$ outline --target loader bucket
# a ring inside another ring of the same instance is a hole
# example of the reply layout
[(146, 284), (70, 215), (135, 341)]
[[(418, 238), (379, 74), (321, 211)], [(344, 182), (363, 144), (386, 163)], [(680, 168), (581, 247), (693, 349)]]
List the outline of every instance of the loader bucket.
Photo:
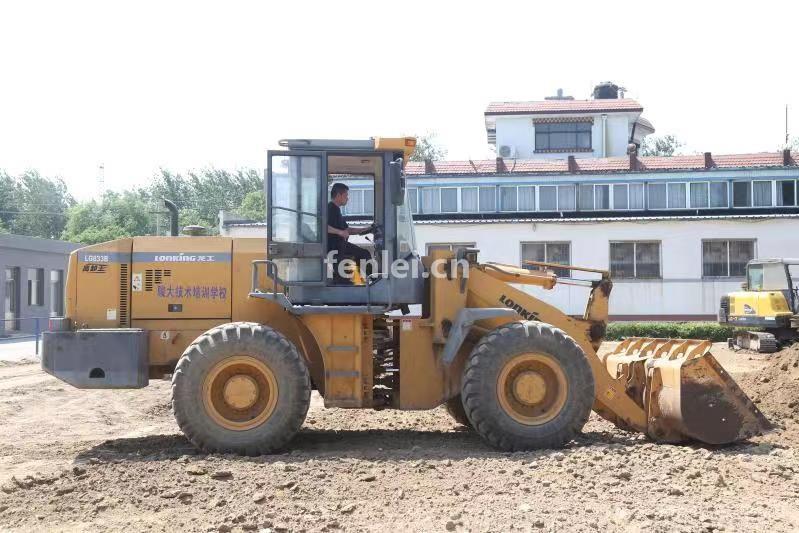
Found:
[(710, 352), (710, 341), (634, 338), (621, 342), (613, 352), (604, 358), (606, 366), (613, 377), (625, 377), (628, 394), (647, 411), (647, 435), (657, 441), (674, 442), (693, 440), (714, 445), (729, 443), (760, 435), (773, 427)]

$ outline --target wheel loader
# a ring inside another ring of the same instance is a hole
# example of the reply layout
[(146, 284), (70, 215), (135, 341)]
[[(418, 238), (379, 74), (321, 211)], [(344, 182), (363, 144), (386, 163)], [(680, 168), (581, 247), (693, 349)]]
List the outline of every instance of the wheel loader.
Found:
[(763, 353), (771, 353), (777, 351), (781, 345), (790, 343), (799, 338), (799, 259), (756, 259), (748, 262), (746, 266), (746, 280), (742, 285), (742, 290), (725, 295), (721, 299), (718, 316), (720, 324), (737, 326), (762, 328), (762, 331), (741, 331), (729, 340), (730, 345)]
[[(416, 252), (413, 221), (406, 200), (403, 166), (415, 147), (414, 138), (376, 138), (365, 140), (287, 140), (267, 155), (267, 239), (197, 236), (133, 237), (86, 247), (71, 254), (66, 287), (66, 318), (53, 320), (43, 342), (43, 369), (78, 388), (136, 388), (171, 375), (172, 407), (179, 427), (193, 444), (207, 451), (255, 455), (285, 448), (304, 423), (313, 389), (323, 397), (325, 407), (416, 410), (445, 406), (458, 421), (471, 427), (491, 446), (506, 451), (564, 446), (580, 432), (592, 411), (622, 428), (665, 443), (692, 440), (712, 444), (729, 443), (767, 431), (769, 423), (712, 356), (708, 341), (629, 338), (603, 356), (597, 355), (606, 327), (612, 283), (607, 271), (566, 267), (582, 274), (590, 291), (583, 316), (573, 317), (533, 296), (533, 289), (553, 290), (559, 282), (551, 264), (536, 264), (537, 270), (479, 260), (479, 250), (439, 251), (423, 257)], [(327, 246), (327, 204), (330, 185), (344, 176), (368, 179), (374, 190), (373, 269), (342, 284), (331, 275)]]

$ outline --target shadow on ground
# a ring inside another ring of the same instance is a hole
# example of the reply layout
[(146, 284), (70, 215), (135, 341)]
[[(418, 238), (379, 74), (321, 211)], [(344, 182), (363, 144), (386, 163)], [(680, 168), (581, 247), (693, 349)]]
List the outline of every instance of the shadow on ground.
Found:
[[(585, 432), (563, 450), (542, 450), (512, 453), (493, 450), (474, 432), (464, 428), (456, 431), (386, 430), (379, 429), (339, 430), (303, 429), (283, 452), (254, 458), (225, 455), (226, 458), (250, 462), (269, 463), (277, 461), (290, 462), (304, 462), (312, 459), (349, 458), (382, 460), (414, 461), (421, 458), (428, 459), (506, 458), (524, 460), (574, 449), (594, 446), (598, 447), (633, 448), (651, 443), (644, 437), (636, 434), (598, 431)], [(75, 458), (75, 462), (112, 462), (171, 461), (185, 455), (207, 456), (204, 452), (195, 448), (181, 433), (109, 440), (82, 452)], [(747, 441), (721, 448), (686, 444), (688, 446), (727, 455), (749, 455), (759, 453), (758, 448)]]

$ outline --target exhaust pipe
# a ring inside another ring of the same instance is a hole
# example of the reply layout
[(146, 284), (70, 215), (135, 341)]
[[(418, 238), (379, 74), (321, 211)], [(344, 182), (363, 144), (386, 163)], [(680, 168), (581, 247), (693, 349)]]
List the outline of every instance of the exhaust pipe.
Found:
[(178, 210), (176, 205), (172, 201), (165, 199), (163, 199), (165, 207), (170, 211), (170, 236), (179, 236), (178, 223)]

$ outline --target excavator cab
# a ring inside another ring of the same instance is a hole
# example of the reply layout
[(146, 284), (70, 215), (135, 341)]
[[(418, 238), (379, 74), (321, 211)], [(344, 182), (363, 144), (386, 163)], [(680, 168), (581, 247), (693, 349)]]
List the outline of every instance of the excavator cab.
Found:
[[(393, 276), (390, 267), (397, 258), (407, 261), (410, 267), (423, 270), (421, 259), (416, 252), (411, 212), (405, 201), (405, 181), (403, 165), (413, 151), (416, 142), (415, 138), (374, 138), (367, 140), (327, 140), (295, 139), (280, 141), (283, 150), (269, 151), (265, 183), (267, 203), (268, 237), (266, 267), (268, 276), (274, 284), (283, 288), (283, 296), (276, 297), (283, 305), (378, 306), (384, 310), (422, 303), (424, 286), (421, 277)], [(364, 246), (371, 254), (371, 270), (367, 273), (350, 267), (351, 278), (343, 284), (335, 270), (343, 257), (330, 256), (331, 246), (327, 220), (331, 185), (340, 181), (366, 184), (352, 191), (357, 198), (361, 214), (369, 212), (365, 221), (361, 215), (360, 223), (371, 223), (371, 245)]]
[(719, 311), (719, 323), (737, 326), (761, 328), (764, 331), (749, 331), (739, 332), (730, 340), (730, 344), (742, 348), (767, 353), (776, 351), (782, 343), (794, 340), (799, 333), (799, 259), (757, 259), (749, 262), (746, 267), (746, 280), (742, 285), (742, 290), (725, 295), (721, 299)]

